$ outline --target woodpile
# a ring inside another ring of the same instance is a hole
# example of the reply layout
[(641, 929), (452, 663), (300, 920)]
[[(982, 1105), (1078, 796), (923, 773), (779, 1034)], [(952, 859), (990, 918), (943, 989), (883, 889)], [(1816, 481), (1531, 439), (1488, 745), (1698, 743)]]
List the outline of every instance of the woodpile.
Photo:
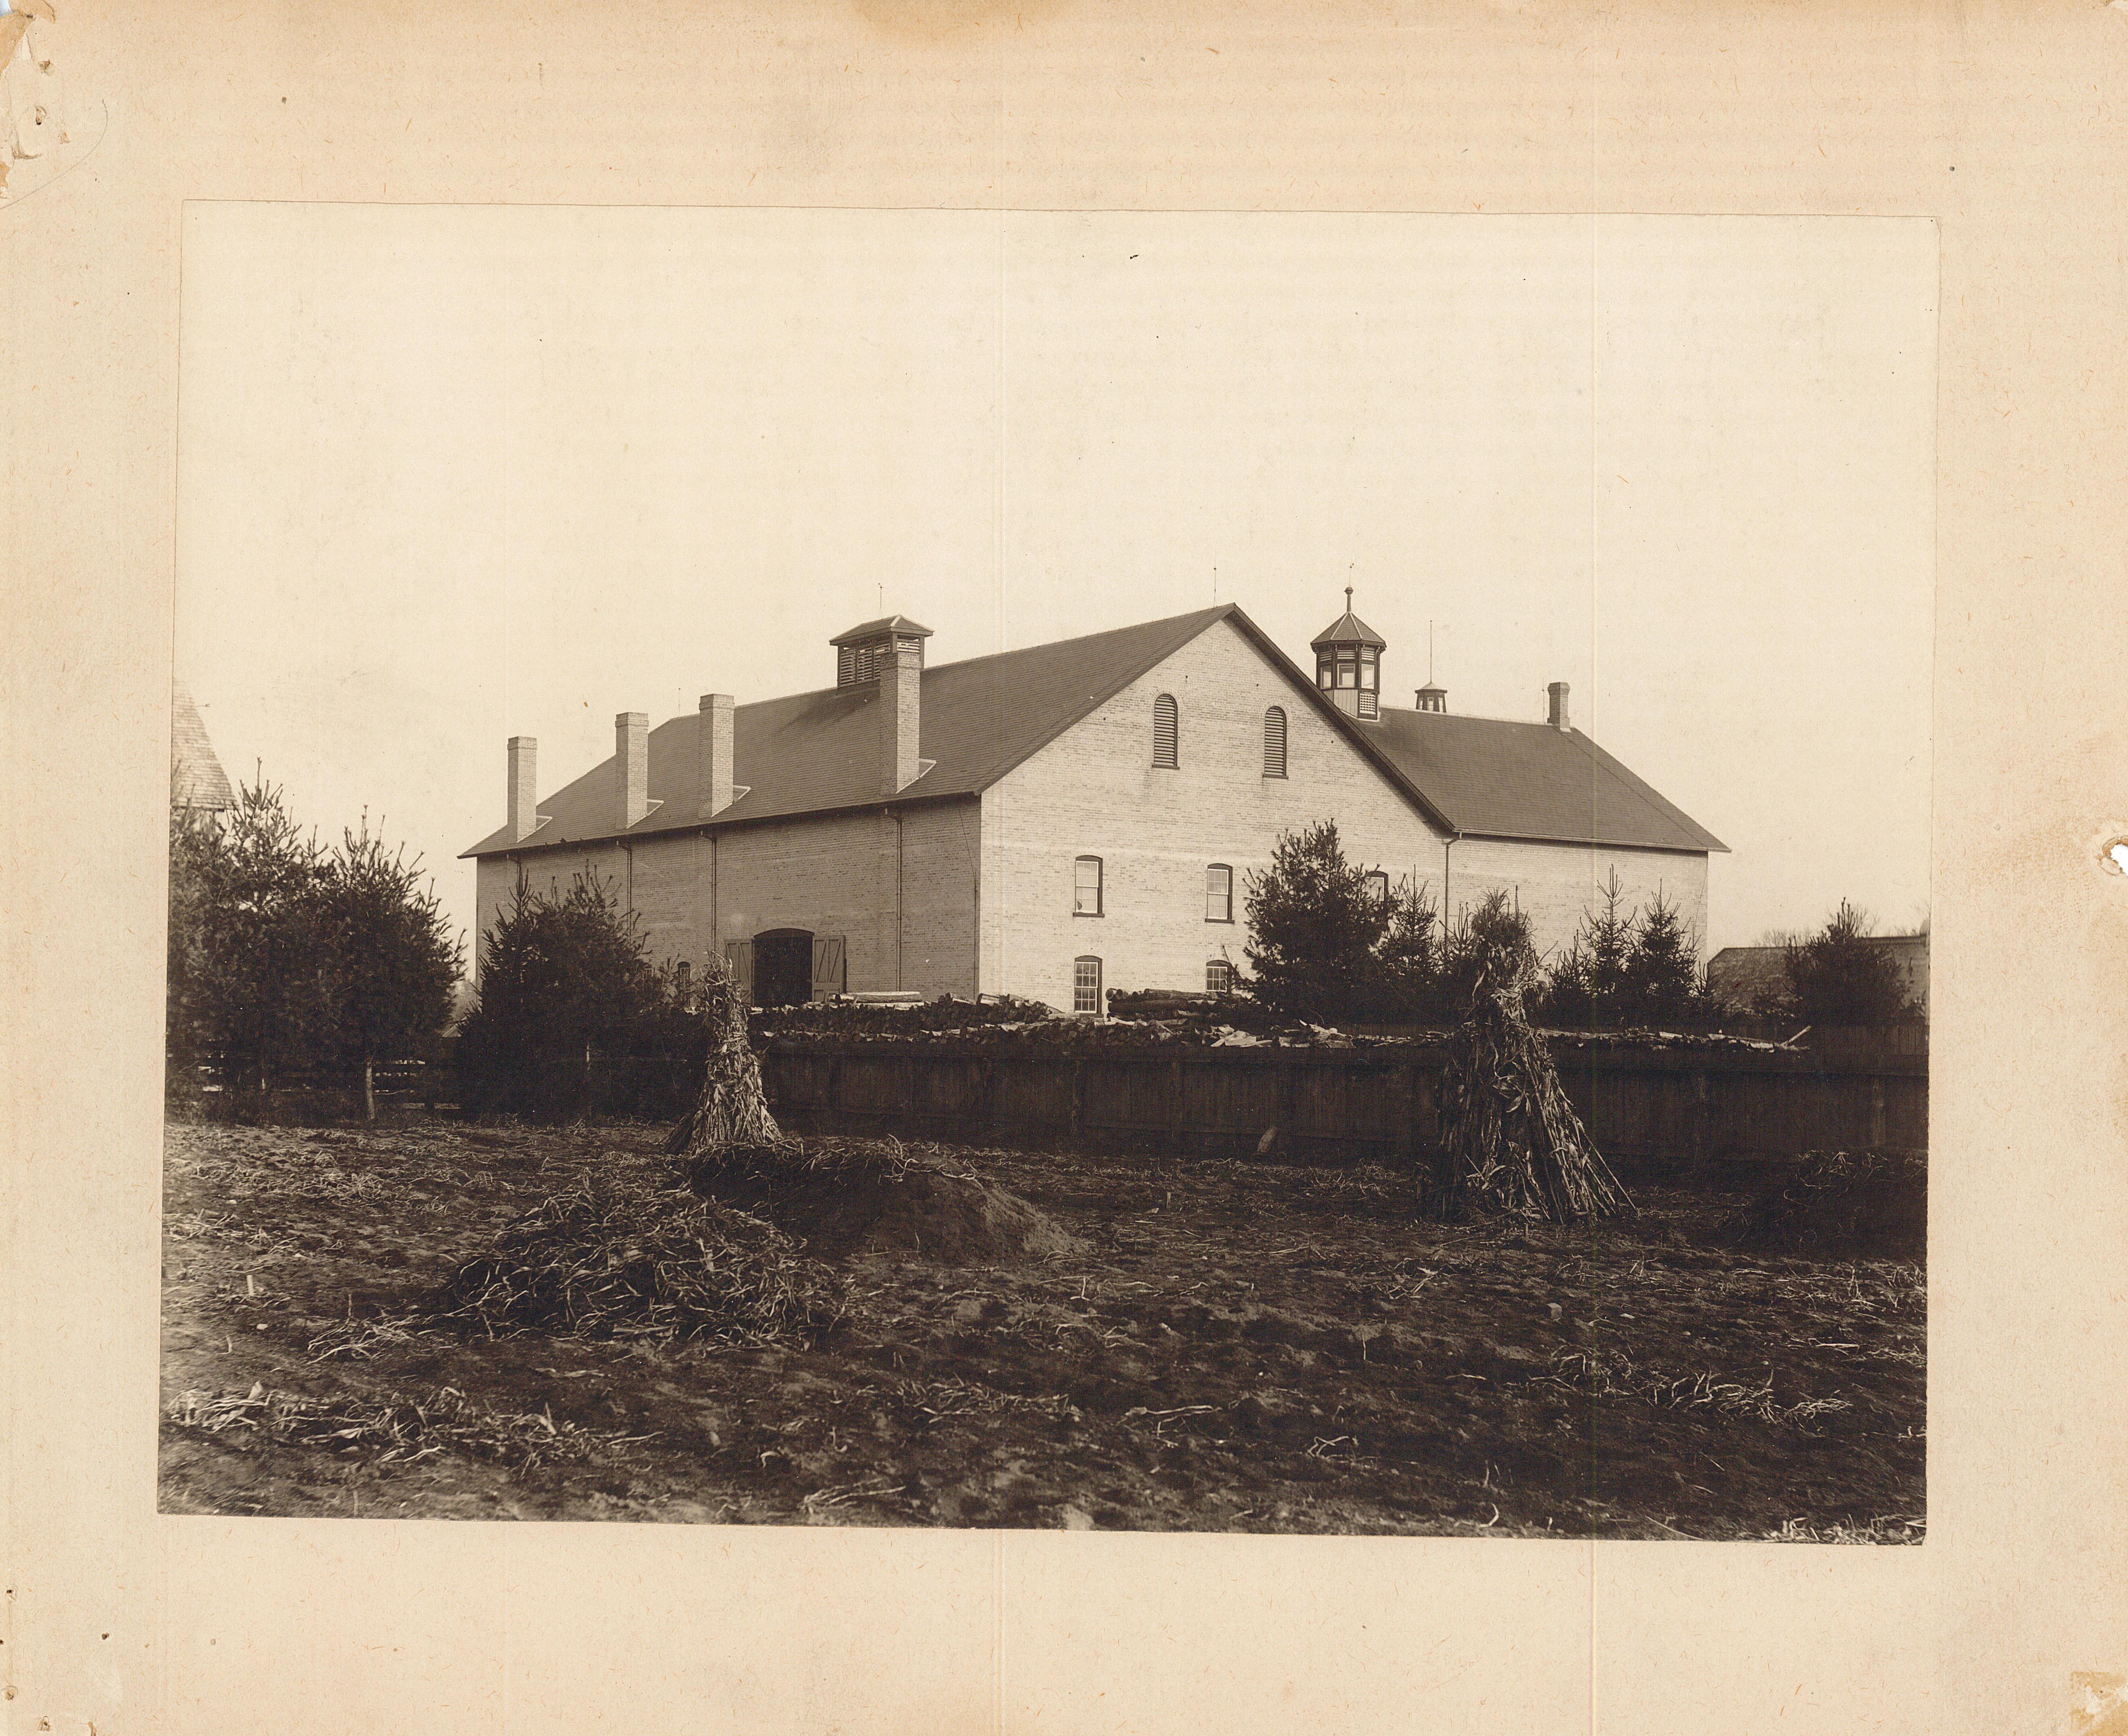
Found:
[(1520, 983), (1511, 973), (1489, 968), (1480, 973), (1468, 1015), (1451, 1037), (1442, 1084), (1441, 1150), (1425, 1191), (1428, 1212), (1450, 1220), (1494, 1213), (1573, 1225), (1633, 1214), (1633, 1201), (1594, 1146), (1560, 1084), (1546, 1044), (1528, 1021)]

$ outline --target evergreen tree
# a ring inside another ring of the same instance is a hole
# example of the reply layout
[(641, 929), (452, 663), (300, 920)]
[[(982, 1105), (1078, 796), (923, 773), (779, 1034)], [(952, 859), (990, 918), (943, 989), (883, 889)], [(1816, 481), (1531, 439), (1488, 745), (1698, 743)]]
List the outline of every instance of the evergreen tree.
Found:
[(1252, 973), (1245, 985), (1260, 1004), (1280, 1016), (1329, 1021), (1363, 1015), (1376, 1000), (1380, 975), (1375, 953), (1390, 929), (1391, 909), (1366, 887), (1367, 871), (1347, 861), (1334, 820), (1326, 820), (1298, 834), (1282, 832), (1275, 847), (1271, 867), (1245, 881), (1244, 907), (1249, 930), (1245, 952)]
[(1603, 890), (1601, 908), (1585, 911), (1575, 939), (1553, 964), (1535, 997), (1539, 1016), (1548, 1025), (1566, 1029), (1603, 1029), (1622, 1023), (1627, 992), (1627, 963), (1635, 934), (1635, 918), (1623, 906), (1623, 889), (1613, 868)]
[(652, 967), (635, 914), (622, 912), (611, 890), (595, 878), (579, 874), (565, 893), (549, 897), (521, 886), (481, 941), (480, 999), (458, 1029), (458, 1063), (468, 1099), (477, 1104), (544, 1114), (584, 1112), (591, 1107), (592, 1077), (598, 1058), (628, 1055), (639, 1046), (647, 1023), (658, 1020), (668, 1007), (671, 979)]
[(171, 1093), (190, 1103), (197, 1089), (198, 1067), (210, 1058), (212, 1045), (207, 962), (210, 914), (222, 839), (220, 822), (214, 815), (173, 802), (169, 820), (169, 918), (166, 937), (166, 1063)]
[(1450, 1015), (1460, 1020), (1467, 1014), (1481, 980), (1498, 988), (1513, 988), (1518, 999), (1535, 980), (1538, 963), (1528, 920), (1504, 890), (1495, 888), (1469, 911), (1446, 937), (1442, 950), (1440, 991)]
[(1888, 1024), (1911, 1014), (1895, 959), (1887, 949), (1872, 944), (1869, 938), (1871, 925), (1866, 916), (1844, 898), (1822, 930), (1803, 942), (1788, 946), (1785, 957), (1788, 994), (1784, 1009), (1789, 1015), (1811, 1025), (1864, 1026)]
[(1675, 906), (1659, 892), (1635, 924), (1629, 951), (1622, 963), (1623, 1005), (1632, 1025), (1690, 1028), (1705, 1022), (1708, 1010), (1694, 937), (1684, 928)]
[(1427, 887), (1401, 881), (1392, 897), (1385, 930), (1374, 952), (1379, 1015), (1387, 1022), (1430, 1022), (1442, 1016), (1439, 987), (1441, 936), (1436, 913), (1427, 897)]
[(344, 1068), (361, 1073), (366, 1118), (375, 1119), (374, 1072), (377, 1063), (408, 1058), (432, 1049), (450, 1019), (463, 950), (449, 932), (433, 891), (424, 887), (418, 866), (368, 834), (366, 823), (363, 833), (344, 832), (343, 844), (323, 863), (317, 881), (318, 926), (324, 949), (322, 1033), (326, 1047)]
[(241, 1099), (262, 1103), (277, 1073), (310, 1061), (320, 1030), (323, 956), (317, 901), (321, 858), (314, 839), (306, 838), (283, 806), (280, 790), (261, 781), (242, 789), (226, 820), (185, 820), (173, 825), (171, 989), (181, 1008), (183, 1041), (219, 1063), (225, 1081)]

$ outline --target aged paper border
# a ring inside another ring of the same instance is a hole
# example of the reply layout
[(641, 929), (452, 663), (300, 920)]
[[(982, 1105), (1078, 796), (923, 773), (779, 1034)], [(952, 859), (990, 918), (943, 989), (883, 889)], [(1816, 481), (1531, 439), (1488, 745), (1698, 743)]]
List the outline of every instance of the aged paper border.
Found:
[[(6, 1353), (4, 1713), (10, 1729), (93, 1732), (1336, 1729), (2054, 1730), (2065, 1727), (2073, 1670), (2128, 1670), (2128, 1505), (2113, 1459), (2125, 1435), (2122, 982), (2128, 979), (2128, 882), (2100, 867), (2101, 844), (2128, 830), (2121, 725), (2123, 261), (2128, 255), (2128, 5), (1888, 3), (1164, 7), (871, 0), (844, 7), (449, 5), (425, 11), (72, 2), (50, 31), (69, 101), (108, 106), (94, 149), (0, 218), (9, 489), (0, 553), (7, 626)], [(1930, 1539), (1916, 1550), (168, 1519), (154, 1514), (160, 973), (180, 216), (187, 198), (1916, 215), (1941, 233)]]

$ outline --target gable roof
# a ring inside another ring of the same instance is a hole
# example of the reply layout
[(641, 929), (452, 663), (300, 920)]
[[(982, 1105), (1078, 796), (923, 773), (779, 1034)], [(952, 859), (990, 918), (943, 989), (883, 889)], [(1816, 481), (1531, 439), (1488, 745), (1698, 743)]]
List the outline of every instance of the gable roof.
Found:
[[(537, 804), (541, 824), (520, 841), (502, 826), (462, 854), (465, 858), (633, 838), (691, 829), (975, 797), (1217, 622), (1229, 621), (1285, 679), (1296, 697), (1332, 726), (1441, 833), (1627, 844), (1693, 851), (1726, 848), (1583, 736), (1541, 725), (1383, 710), (1381, 723), (1361, 724), (1337, 708), (1237, 605), (1225, 604), (1157, 621), (923, 669), (920, 678), (919, 757), (930, 764), (915, 781), (890, 799), (878, 792), (875, 683), (834, 687), (734, 707), (733, 782), (746, 792), (709, 822), (699, 815), (698, 716), (681, 716), (648, 734), (648, 814), (625, 833), (612, 826), (614, 763), (611, 757)], [(1424, 733), (1445, 723), (1451, 734)]]
[[(733, 781), (748, 792), (707, 823), (698, 814), (698, 717), (682, 716), (650, 731), (648, 793), (658, 805), (624, 835), (612, 825), (614, 766), (611, 758), (537, 804), (544, 822), (523, 840), (512, 840), (505, 825), (463, 854), (472, 856), (728, 824), (878, 806), (884, 802), (877, 782), (876, 683), (864, 683), (734, 706)], [(1229, 605), (1085, 637), (927, 668), (920, 673), (919, 757), (933, 763), (891, 801), (899, 804), (975, 796), (1217, 621), (1237, 611)]]
[(832, 639), (829, 642), (834, 646), (869, 640), (892, 633), (921, 637), (932, 636), (933, 630), (898, 613), (862, 623)]
[(171, 804), (173, 808), (200, 811), (226, 811), (235, 806), (230, 783), (213, 749), (199, 711), (184, 683), (173, 677), (172, 687)]
[(1527, 723), (1383, 706), (1375, 730), (1385, 751), (1414, 785), (1426, 792), (1461, 835), (1703, 852), (1727, 850), (1725, 845), (1578, 730), (1562, 730), (1544, 722)]

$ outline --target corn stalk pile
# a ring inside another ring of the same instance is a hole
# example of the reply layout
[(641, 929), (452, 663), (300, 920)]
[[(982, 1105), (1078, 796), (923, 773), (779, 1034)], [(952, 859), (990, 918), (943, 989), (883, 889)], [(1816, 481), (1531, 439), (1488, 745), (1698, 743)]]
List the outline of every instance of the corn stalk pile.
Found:
[(666, 1145), (668, 1153), (697, 1155), (729, 1147), (775, 1148), (787, 1143), (767, 1106), (758, 1061), (748, 1041), (747, 1014), (732, 977), (720, 961), (712, 961), (705, 981), (705, 1004), (711, 1038), (703, 1087), (695, 1107), (677, 1125)]
[(841, 1286), (799, 1253), (787, 1236), (758, 1218), (686, 1192), (627, 1179), (587, 1178), (573, 1189), (549, 1197), (503, 1230), (490, 1254), (460, 1264), (444, 1284), (434, 1303), (436, 1318), (472, 1324), (493, 1335), (512, 1330), (756, 1345), (823, 1330), (843, 1317)]
[(1476, 1214), (1503, 1214), (1567, 1225), (1633, 1214), (1633, 1201), (1597, 1150), (1561, 1087), (1544, 1039), (1529, 1025), (1519, 983), (1512, 974), (1489, 968), (1480, 973), (1468, 1014), (1451, 1038), (1442, 1083), (1440, 1152), (1425, 1191), (1424, 1205), (1432, 1215), (1453, 1221)]

